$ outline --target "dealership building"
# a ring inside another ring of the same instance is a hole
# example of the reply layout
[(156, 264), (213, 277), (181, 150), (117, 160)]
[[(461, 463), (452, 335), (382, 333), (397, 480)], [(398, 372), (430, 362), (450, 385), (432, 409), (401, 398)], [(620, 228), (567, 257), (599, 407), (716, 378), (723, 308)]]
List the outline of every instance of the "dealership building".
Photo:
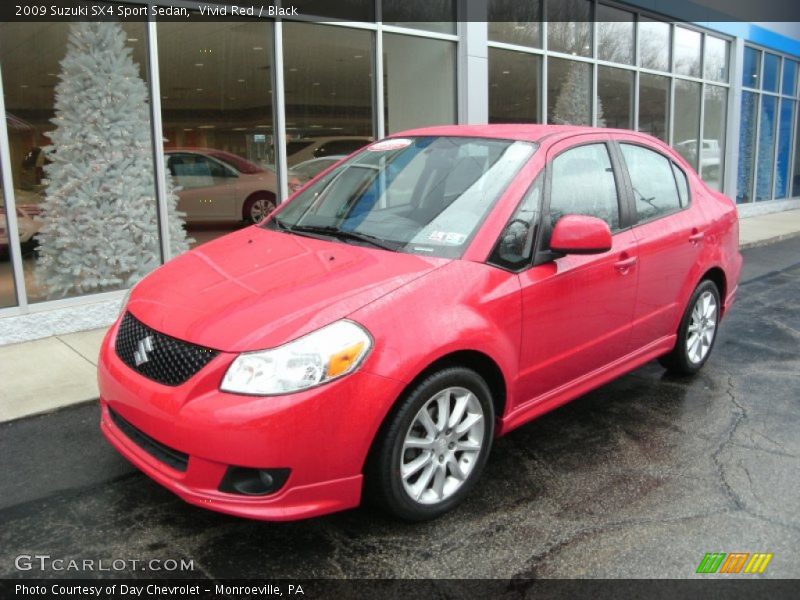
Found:
[[(82, 47), (87, 56), (114, 63), (128, 80), (139, 77), (149, 98), (143, 130), (150, 141), (148, 163), (126, 209), (116, 202), (88, 213), (86, 230), (112, 233), (150, 209), (156, 255), (141, 258), (145, 264), (167, 261), (179, 247), (168, 215), (174, 195), (191, 244), (197, 245), (231, 231), (288, 196), (315, 159), (337, 157), (373, 140), (406, 129), (435, 124), (551, 123), (634, 129), (653, 135), (674, 147), (712, 187), (735, 199), (743, 216), (800, 207), (800, 22), (751, 23), (707, 9), (702, 2), (559, 0), (429, 0), (425, 1), (353, 0), (330, 2), (295, 2), (299, 16), (277, 20), (267, 18), (163, 19), (116, 22), (119, 46)], [(44, 206), (52, 212), (59, 196), (47, 193), (53, 163), (44, 149), (54, 143), (57, 152), (71, 151), (50, 135), (65, 120), (56, 118), (82, 95), (69, 96), (67, 55), (73, 25), (65, 21), (0, 22), (0, 163), (3, 202), (0, 217), (0, 344), (103, 326), (113, 319), (131, 278), (120, 275), (71, 289), (49, 280), (36, 244)], [(105, 241), (76, 235), (59, 240), (65, 256), (95, 255)], [(110, 149), (95, 161), (122, 164), (128, 153), (126, 141), (110, 131), (94, 135)], [(129, 0), (128, 6), (159, 5), (197, 10), (199, 3), (180, 1), (146, 3)]]

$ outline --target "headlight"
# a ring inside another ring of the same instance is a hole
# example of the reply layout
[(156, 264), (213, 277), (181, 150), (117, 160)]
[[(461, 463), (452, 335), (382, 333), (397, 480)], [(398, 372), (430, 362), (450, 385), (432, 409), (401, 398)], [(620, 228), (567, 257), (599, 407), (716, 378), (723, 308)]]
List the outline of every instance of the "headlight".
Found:
[(130, 299), (132, 292), (136, 285), (132, 285), (126, 292), (120, 307), (119, 315), (121, 316), (124, 312)]
[(301, 390), (333, 380), (355, 370), (367, 355), (372, 345), (371, 337), (362, 327), (350, 321), (341, 320), (275, 349), (240, 354), (229, 367), (221, 384), (221, 391), (245, 394), (260, 395), (284, 394)]

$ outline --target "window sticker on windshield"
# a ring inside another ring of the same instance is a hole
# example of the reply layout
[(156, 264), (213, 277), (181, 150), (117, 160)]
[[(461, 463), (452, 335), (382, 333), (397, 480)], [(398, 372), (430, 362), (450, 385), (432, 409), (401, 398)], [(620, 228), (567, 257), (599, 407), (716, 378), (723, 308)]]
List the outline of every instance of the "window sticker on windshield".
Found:
[(431, 241), (452, 245), (461, 245), (466, 239), (466, 235), (456, 232), (432, 231), (427, 238)]
[(394, 138), (392, 139), (388, 139), (378, 142), (367, 147), (367, 150), (372, 151), (391, 151), (405, 148), (412, 143), (412, 139), (402, 138)]

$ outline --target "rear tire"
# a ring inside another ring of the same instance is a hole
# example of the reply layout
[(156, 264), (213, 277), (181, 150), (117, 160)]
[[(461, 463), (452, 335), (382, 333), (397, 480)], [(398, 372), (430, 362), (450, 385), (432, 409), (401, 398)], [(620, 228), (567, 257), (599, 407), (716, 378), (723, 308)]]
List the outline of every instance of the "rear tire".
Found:
[(380, 433), (366, 469), (366, 492), (374, 501), (396, 517), (411, 521), (423, 521), (433, 519), (454, 508), (466, 497), (479, 478), (488, 458), (494, 434), (494, 410), (490, 391), (484, 379), (472, 370), (460, 367), (449, 367), (428, 376), (403, 397), (390, 415)]
[(702, 280), (694, 291), (689, 301), (678, 330), (676, 345), (672, 351), (658, 359), (661, 365), (670, 372), (677, 375), (692, 375), (698, 372), (708, 360), (716, 340), (721, 310), (720, 296), (716, 285), (711, 280)]

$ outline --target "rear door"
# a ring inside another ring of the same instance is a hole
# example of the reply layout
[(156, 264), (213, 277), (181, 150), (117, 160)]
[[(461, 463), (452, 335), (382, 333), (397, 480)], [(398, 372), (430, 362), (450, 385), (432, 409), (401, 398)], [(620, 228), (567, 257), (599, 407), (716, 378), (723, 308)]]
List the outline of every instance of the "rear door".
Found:
[(633, 349), (641, 348), (675, 333), (684, 308), (684, 291), (690, 274), (703, 249), (705, 220), (699, 204), (691, 201), (686, 175), (681, 168), (665, 154), (645, 144), (619, 139), (620, 159), (626, 167), (626, 176), (629, 180), (636, 224), (633, 229), (639, 249), (639, 289), (632, 333)]
[[(544, 400), (582, 382), (594, 372), (625, 356), (630, 350), (630, 333), (637, 293), (638, 261), (636, 242), (628, 222), (629, 217), (616, 157), (605, 137), (600, 135), (588, 135), (569, 138), (554, 145), (548, 152), (544, 209), (536, 262), (542, 262), (520, 274), (523, 314), (523, 324), (520, 357), (519, 397), (521, 401)], [(598, 217), (606, 221), (613, 233), (611, 251), (593, 255), (564, 255), (547, 258), (549, 239), (553, 227), (561, 217), (568, 214), (580, 214)]]

